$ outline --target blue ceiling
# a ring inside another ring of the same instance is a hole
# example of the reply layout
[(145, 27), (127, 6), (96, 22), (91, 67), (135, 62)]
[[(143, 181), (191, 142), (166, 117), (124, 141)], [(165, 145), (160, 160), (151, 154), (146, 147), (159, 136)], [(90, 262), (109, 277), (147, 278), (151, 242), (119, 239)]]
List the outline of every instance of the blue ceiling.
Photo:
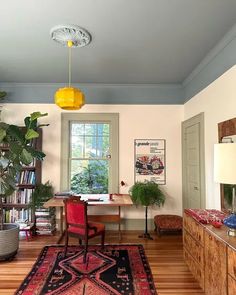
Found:
[(87, 104), (183, 104), (233, 66), (236, 61), (236, 0), (207, 0), (203, 1), (189, 0), (151, 0), (147, 1), (141, 0), (103, 0), (103, 6), (99, 1), (91, 0), (63, 0), (59, 2), (55, 0), (48, 1), (44, 0), (33, 2), (29, 0), (22, 1), (12, 0), (1, 3), (0, 18), (1, 51), (0, 58), (0, 89), (8, 92), (6, 102), (13, 103), (53, 103), (53, 96), (56, 89), (65, 86), (68, 74), (67, 50), (51, 40), (49, 34), (51, 27), (63, 23), (74, 23), (85, 27), (92, 34), (92, 41), (89, 46), (73, 50), (73, 59), (72, 78), (73, 86), (78, 87), (85, 93)]

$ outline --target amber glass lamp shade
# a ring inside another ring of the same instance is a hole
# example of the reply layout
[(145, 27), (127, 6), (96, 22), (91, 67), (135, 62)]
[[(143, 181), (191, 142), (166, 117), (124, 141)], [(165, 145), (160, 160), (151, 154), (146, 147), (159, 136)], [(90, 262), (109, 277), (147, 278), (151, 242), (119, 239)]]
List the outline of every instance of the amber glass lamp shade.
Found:
[(71, 87), (64, 87), (66, 88), (61, 88), (56, 91), (55, 96), (55, 104), (61, 108), (65, 110), (77, 110), (81, 108), (85, 103), (85, 100), (84, 95), (81, 91), (80, 89)]

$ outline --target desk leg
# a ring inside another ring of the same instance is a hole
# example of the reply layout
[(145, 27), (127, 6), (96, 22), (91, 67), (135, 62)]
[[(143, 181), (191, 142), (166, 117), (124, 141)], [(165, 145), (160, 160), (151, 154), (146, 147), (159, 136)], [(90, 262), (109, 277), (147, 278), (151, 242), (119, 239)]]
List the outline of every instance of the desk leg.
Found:
[(118, 210), (119, 221), (118, 225), (119, 237), (119, 241), (121, 241), (121, 209), (119, 205)]
[(63, 232), (63, 207), (60, 207), (60, 234), (64, 233)]
[(63, 207), (60, 207), (60, 236), (57, 242), (57, 244), (61, 244), (60, 243), (62, 240), (65, 234), (65, 231), (63, 229), (63, 222), (64, 224), (63, 215)]

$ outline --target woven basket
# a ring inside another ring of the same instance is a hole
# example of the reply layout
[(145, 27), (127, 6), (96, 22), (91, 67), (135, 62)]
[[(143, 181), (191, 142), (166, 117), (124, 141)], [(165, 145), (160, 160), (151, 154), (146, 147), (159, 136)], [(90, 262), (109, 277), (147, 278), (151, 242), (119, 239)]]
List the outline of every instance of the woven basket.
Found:
[(14, 256), (17, 252), (19, 245), (19, 229), (18, 225), (14, 224), (4, 224), (3, 230), (0, 230), (0, 260), (7, 259), (8, 259)]

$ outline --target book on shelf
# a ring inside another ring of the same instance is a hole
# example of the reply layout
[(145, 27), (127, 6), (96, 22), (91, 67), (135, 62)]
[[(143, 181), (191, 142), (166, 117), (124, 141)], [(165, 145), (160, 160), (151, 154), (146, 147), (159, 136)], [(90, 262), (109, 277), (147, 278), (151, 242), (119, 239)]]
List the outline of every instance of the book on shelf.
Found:
[(10, 209), (5, 209), (3, 210), (4, 222), (7, 223), (14, 223), (18, 220), (27, 220), (31, 221), (31, 209), (15, 209), (14, 207)]
[(44, 229), (44, 227), (48, 228), (55, 227), (55, 223), (48, 222), (50, 223), (42, 222), (36, 222), (36, 226), (39, 227), (43, 227)]
[(38, 216), (36, 222), (41, 223), (45, 223), (43, 222), (47, 223), (49, 222), (54, 223), (55, 221), (55, 215), (50, 215), (52, 216), (45, 216), (47, 217), (43, 216)]
[(54, 233), (54, 231), (48, 230), (38, 230), (35, 232), (39, 235), (53, 235)]
[(48, 212), (55, 211), (55, 208), (53, 207), (48, 208), (44, 208), (40, 207), (41, 208), (36, 208), (36, 210), (34, 211), (39, 212)]
[(63, 199), (69, 198), (70, 196), (74, 196), (75, 194), (73, 192), (69, 191), (61, 191), (63, 192), (58, 192), (54, 194), (54, 198)]
[(6, 198), (7, 197), (3, 197), (3, 203), (13, 204), (27, 204), (31, 202), (33, 189), (23, 189), (21, 188), (17, 190), (11, 195)]
[(35, 185), (36, 181), (35, 171), (31, 170), (22, 170), (17, 176), (16, 181), (18, 184), (19, 185)]
[(35, 216), (37, 217), (38, 216), (51, 216), (51, 212), (47, 211), (49, 212), (35, 212)]

